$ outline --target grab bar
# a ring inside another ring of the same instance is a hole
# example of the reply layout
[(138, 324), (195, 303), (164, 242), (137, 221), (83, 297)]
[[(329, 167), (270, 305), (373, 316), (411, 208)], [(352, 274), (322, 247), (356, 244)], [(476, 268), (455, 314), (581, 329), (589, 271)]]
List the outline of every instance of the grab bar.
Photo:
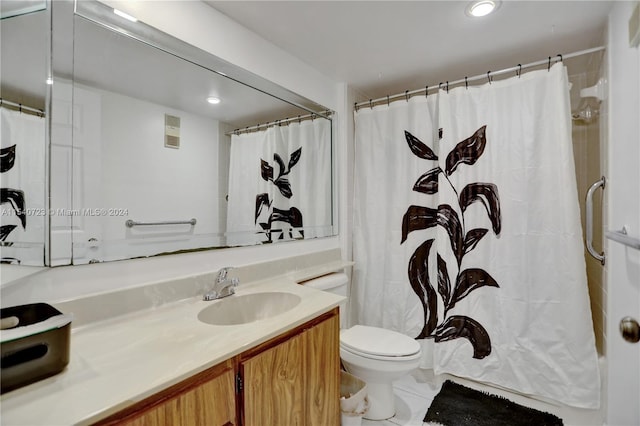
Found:
[(622, 226), (624, 227), (619, 231), (607, 231), (605, 235), (609, 239), (613, 240), (627, 246), (640, 250), (640, 239), (628, 236), (626, 227)]
[(191, 219), (186, 221), (173, 221), (151, 222), (136, 222), (132, 220), (128, 220), (124, 223), (127, 227), (131, 228), (135, 226), (142, 226), (165, 225), (176, 225), (187, 224), (195, 226), (198, 221), (194, 218)]
[(605, 256), (604, 251), (600, 254), (596, 252), (592, 245), (593, 239), (593, 195), (596, 189), (601, 186), (604, 191), (606, 180), (603, 175), (600, 180), (591, 185), (586, 194), (586, 246), (589, 253), (604, 266), (605, 262)]

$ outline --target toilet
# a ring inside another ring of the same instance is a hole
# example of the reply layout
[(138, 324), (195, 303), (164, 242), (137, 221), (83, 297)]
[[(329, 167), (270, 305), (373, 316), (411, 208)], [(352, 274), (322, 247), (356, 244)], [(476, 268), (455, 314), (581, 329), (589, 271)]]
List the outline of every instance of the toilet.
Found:
[[(340, 305), (341, 328), (340, 337), (340, 355), (343, 366), (350, 373), (366, 382), (368, 391), (369, 408), (363, 418), (371, 420), (381, 420), (395, 416), (395, 402), (392, 386), (392, 382), (404, 376), (419, 366), (421, 357), (421, 345), (415, 340), (401, 333), (377, 327), (358, 325), (346, 329), (347, 305), (346, 301)], [(335, 273), (304, 282), (303, 285), (347, 297), (348, 277), (342, 273)]]

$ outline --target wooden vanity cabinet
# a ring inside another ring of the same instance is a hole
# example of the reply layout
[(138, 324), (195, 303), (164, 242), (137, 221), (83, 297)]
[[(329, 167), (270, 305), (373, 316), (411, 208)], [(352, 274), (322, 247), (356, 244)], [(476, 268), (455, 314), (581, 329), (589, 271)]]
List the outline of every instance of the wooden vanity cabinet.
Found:
[(242, 420), (242, 424), (248, 426), (296, 425), (307, 426), (331, 426), (340, 424), (339, 391), (339, 372), (340, 368), (339, 349), (339, 318), (336, 312), (331, 312), (292, 331), (244, 353), (239, 356), (238, 377), (241, 389), (239, 393), (239, 416)]
[(103, 425), (150, 426), (185, 425), (208, 425), (227, 426), (236, 425), (235, 380), (235, 373), (232, 360), (228, 360), (220, 364), (173, 386), (115, 414), (97, 423)]
[(297, 426), (338, 426), (340, 422), (339, 393), (339, 319), (337, 308), (220, 364), (194, 376), (96, 423), (101, 425), (160, 426), (168, 425), (247, 426), (272, 426), (276, 425)]

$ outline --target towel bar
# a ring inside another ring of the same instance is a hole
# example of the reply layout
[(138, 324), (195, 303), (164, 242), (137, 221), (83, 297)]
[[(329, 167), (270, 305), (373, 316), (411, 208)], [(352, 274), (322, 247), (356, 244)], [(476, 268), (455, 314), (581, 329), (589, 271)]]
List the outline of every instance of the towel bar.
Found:
[(613, 240), (622, 244), (626, 246), (631, 247), (635, 249), (640, 250), (640, 239), (632, 237), (627, 235), (627, 230), (625, 226), (619, 231), (607, 231), (605, 234), (608, 239)]
[(167, 225), (175, 225), (188, 224), (194, 226), (196, 225), (197, 221), (194, 217), (192, 219), (184, 221), (172, 221), (150, 222), (136, 222), (132, 220), (128, 220), (124, 223), (127, 227), (131, 228), (135, 226), (144, 226)]

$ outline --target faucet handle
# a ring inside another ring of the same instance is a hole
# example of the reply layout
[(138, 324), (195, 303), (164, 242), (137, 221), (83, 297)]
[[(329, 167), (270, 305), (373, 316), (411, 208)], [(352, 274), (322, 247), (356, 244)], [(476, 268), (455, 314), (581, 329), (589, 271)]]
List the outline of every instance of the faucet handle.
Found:
[(232, 267), (225, 267), (221, 268), (218, 274), (217, 281), (220, 282), (224, 281), (226, 279), (227, 275), (227, 274), (230, 270), (235, 269)]

